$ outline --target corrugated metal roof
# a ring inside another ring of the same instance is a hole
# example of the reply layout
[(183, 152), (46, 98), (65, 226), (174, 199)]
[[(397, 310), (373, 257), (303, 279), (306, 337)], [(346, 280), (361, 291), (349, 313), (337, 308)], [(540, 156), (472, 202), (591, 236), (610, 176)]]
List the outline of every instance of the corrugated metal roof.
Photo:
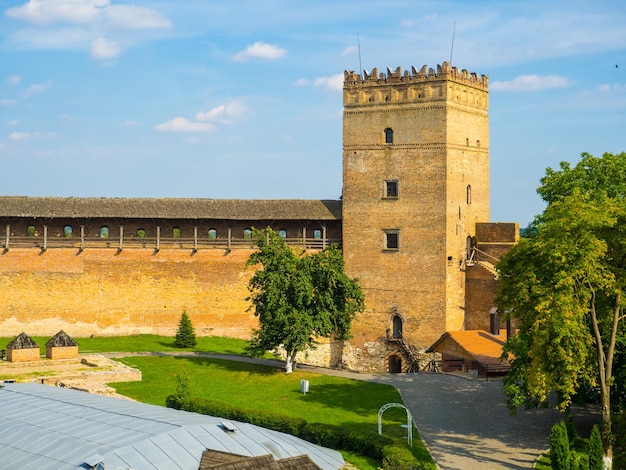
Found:
[(3, 469), (21, 469), (54, 470), (84, 468), (87, 461), (92, 462), (98, 454), (104, 458), (105, 469), (128, 468), (145, 470), (160, 469), (181, 469), (198, 470), (204, 449), (209, 449), (249, 456), (272, 454), (277, 459), (307, 454), (322, 469), (339, 469), (345, 464), (339, 452), (314, 445), (296, 437), (244, 423), (234, 422), (238, 430), (234, 432), (225, 432), (219, 425), (221, 418), (207, 416), (73, 390), (32, 383), (3, 384), (0, 390), (0, 450)]
[(0, 196), (0, 217), (58, 218), (131, 218), (166, 219), (214, 219), (237, 220), (340, 220), (342, 216), (342, 200), (249, 200), (186, 198), (99, 198)]

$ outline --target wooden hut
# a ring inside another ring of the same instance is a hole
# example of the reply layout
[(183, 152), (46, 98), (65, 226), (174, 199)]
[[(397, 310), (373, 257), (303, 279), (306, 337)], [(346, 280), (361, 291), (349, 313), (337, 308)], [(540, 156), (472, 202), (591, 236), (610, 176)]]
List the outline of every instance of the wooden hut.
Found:
[(41, 353), (39, 345), (31, 338), (23, 332), (18, 335), (18, 336), (8, 343), (6, 348), (7, 352), (7, 360), (10, 362), (21, 362), (36, 361), (40, 360)]
[(46, 344), (46, 357), (50, 359), (65, 359), (78, 357), (78, 346), (77, 342), (61, 329), (57, 334), (50, 339)]

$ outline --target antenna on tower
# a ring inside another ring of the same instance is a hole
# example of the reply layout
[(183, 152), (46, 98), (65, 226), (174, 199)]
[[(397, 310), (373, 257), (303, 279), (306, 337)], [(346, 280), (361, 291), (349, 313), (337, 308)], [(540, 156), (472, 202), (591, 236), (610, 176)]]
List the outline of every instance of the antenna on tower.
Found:
[(359, 35), (357, 32), (357, 42), (358, 48), (359, 66), (359, 77), (363, 72), (361, 61), (361, 51)]
[(453, 31), (451, 49), (450, 56), (450, 60), (449, 62), (451, 67), (452, 65), (452, 60), (454, 43), (456, 24), (456, 20), (454, 23)]

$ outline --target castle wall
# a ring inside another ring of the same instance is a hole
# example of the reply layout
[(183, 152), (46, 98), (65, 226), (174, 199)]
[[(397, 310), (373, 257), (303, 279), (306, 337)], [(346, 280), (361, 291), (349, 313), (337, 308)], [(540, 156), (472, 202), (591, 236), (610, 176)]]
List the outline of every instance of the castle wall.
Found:
[(497, 278), (492, 268), (501, 258), (519, 239), (519, 223), (486, 223), (477, 223), (475, 240), (477, 251), (475, 261), (472, 265), (466, 267), (467, 278), (465, 306), (465, 329), (470, 330), (482, 329), (482, 330), (490, 331), (490, 310), (495, 307), (495, 296), (497, 288)]
[(257, 324), (252, 312), (247, 311), (249, 304), (245, 299), (249, 295), (247, 284), (254, 270), (245, 268), (245, 262), (251, 253), (251, 249), (240, 249), (227, 253), (223, 250), (203, 250), (163, 249), (156, 253), (151, 249), (87, 249), (81, 252), (69, 249), (49, 249), (43, 253), (37, 249), (12, 248), (0, 256), (0, 291), (4, 297), (0, 314), (0, 336), (13, 336), (20, 331), (28, 331), (29, 335), (51, 336), (63, 328), (70, 336), (81, 337), (92, 335), (126, 335), (143, 333), (174, 335), (182, 312), (187, 310), (198, 335), (215, 335), (246, 338)]

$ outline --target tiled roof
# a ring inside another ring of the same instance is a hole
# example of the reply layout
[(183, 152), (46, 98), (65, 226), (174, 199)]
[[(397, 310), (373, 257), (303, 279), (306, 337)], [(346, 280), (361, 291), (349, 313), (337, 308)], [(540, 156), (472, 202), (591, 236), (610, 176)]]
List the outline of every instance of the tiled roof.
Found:
[(50, 339), (46, 342), (46, 346), (55, 347), (71, 347), (78, 346), (77, 342), (66, 333), (62, 329)]
[(0, 196), (0, 217), (59, 218), (138, 218), (165, 219), (215, 219), (238, 220), (342, 220), (342, 200), (257, 200), (178, 198), (96, 198)]
[(474, 358), (473, 359), (486, 366), (497, 366), (508, 365), (508, 362), (499, 360), (506, 340), (506, 330), (500, 330), (500, 335), (495, 335), (483, 330), (463, 330), (461, 331), (452, 331), (444, 333), (428, 350), (430, 351), (441, 352), (445, 347), (445, 341), (452, 341)]
[(39, 348), (39, 345), (31, 338), (23, 332), (16, 337), (8, 343), (6, 348), (11, 350)]

